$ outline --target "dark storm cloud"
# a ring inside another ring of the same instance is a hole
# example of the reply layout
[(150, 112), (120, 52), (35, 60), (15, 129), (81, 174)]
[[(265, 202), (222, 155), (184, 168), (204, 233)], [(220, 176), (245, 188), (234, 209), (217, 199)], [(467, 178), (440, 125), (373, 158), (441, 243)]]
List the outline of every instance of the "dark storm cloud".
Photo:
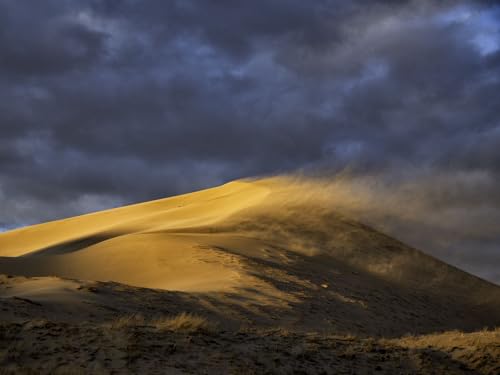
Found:
[[(91, 210), (188, 191), (245, 176), (316, 167), (337, 170), (349, 167), (351, 171), (406, 185), (423, 173), (428, 194), (419, 196), (426, 208), (436, 197), (430, 186), (440, 187), (443, 212), (453, 208), (462, 215), (479, 201), (479, 207), (499, 207), (500, 155), (500, 49), (500, 8), (490, 1), (304, 1), (137, 1), (131, 0), (43, 1), (0, 1), (0, 227), (9, 227), (61, 217)], [(497, 214), (481, 214), (481, 221), (496, 220)], [(488, 250), (497, 243), (488, 238)], [(449, 191), (457, 191), (452, 201)]]
[(95, 62), (102, 52), (103, 40), (104, 35), (70, 19), (71, 10), (61, 2), (61, 9), (56, 2), (34, 2), (30, 1), (8, 2), (0, 2), (0, 44), (2, 48), (0, 59), (0, 74), (5, 75), (22, 76), (53, 74), (60, 74), (68, 70), (87, 66)]

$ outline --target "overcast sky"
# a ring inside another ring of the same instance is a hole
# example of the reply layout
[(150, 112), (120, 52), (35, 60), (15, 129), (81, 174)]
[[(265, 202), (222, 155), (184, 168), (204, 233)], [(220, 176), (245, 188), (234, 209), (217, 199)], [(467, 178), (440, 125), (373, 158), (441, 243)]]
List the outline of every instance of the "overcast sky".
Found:
[(500, 8), (491, 1), (254, 0), (198, 1), (0, 0), (0, 228), (10, 228), (105, 208), (190, 191), (242, 177), (318, 167), (334, 171), (349, 167), (353, 173), (398, 183), (392, 187), (411, 186), (424, 207), (459, 222), (451, 232), (473, 227), (478, 229), (460, 245), (469, 251), (461, 264), (478, 262), (477, 274), (490, 275), (484, 267), (500, 264), (500, 175)]

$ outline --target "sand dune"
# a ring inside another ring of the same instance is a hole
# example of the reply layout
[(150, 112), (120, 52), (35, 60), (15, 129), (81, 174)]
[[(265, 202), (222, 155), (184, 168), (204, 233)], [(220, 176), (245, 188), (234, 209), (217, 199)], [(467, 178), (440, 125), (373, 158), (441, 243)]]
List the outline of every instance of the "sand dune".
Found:
[(33, 318), (77, 322), (81, 321), (108, 322), (123, 314), (139, 313), (146, 317), (185, 312), (194, 312), (228, 329), (267, 329), (274, 327), (300, 332), (323, 332), (368, 336), (397, 337), (407, 333), (424, 334), (453, 329), (471, 331), (500, 325), (500, 287), (458, 270), (361, 223), (362, 217), (349, 217), (335, 206), (333, 198), (349, 201), (343, 196), (334, 197), (336, 191), (325, 191), (319, 183), (288, 177), (278, 177), (269, 179), (235, 181), (212, 189), (37, 225), (0, 234), (0, 273), (14, 275), (0, 280), (0, 316), (7, 321), (20, 321)]
[(200, 247), (204, 243), (194, 236), (163, 233), (180, 228), (203, 226), (222, 221), (233, 213), (259, 203), (268, 193), (268, 188), (235, 181), (222, 187), (191, 194), (111, 210), (16, 230), (0, 236), (0, 256), (15, 257), (4, 261), (0, 267), (1, 271), (27, 275), (56, 275), (64, 277), (116, 281), (138, 286), (167, 289), (204, 291), (228, 289), (235, 285), (240, 277), (237, 259), (229, 254), (204, 250)]
[(465, 306), (495, 305), (490, 307), (497, 310), (500, 299), (499, 288), (436, 260), (341, 214), (330, 206), (328, 194), (316, 187), (313, 181), (304, 182), (288, 177), (278, 177), (269, 179), (236, 181), (211, 189), (14, 230), (0, 235), (0, 272), (28, 276), (56, 276), (66, 278), (118, 282), (135, 286), (187, 292), (218, 292), (237, 293), (252, 303), (281, 306), (298, 301), (319, 290), (330, 293), (337, 300), (362, 309), (369, 309), (373, 297), (364, 292), (381, 282), (381, 287), (390, 284), (402, 294), (410, 292), (437, 294), (454, 301), (450, 307), (460, 310)]

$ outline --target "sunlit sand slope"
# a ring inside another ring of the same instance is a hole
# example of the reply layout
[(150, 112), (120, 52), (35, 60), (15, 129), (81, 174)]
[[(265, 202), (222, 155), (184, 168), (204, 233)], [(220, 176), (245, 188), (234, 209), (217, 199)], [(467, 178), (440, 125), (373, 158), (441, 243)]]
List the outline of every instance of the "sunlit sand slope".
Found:
[[(72, 279), (118, 282), (134, 286), (197, 294), (200, 304), (210, 310), (210, 306), (224, 304), (227, 321), (246, 319), (264, 324), (301, 328), (387, 334), (407, 332), (431, 332), (442, 329), (473, 329), (500, 324), (500, 288), (439, 261), (360, 223), (363, 218), (348, 218), (331, 206), (332, 191), (327, 192), (315, 187), (314, 181), (307, 182), (281, 177), (268, 179), (235, 181), (212, 189), (18, 229), (0, 235), (0, 273), (32, 277), (49, 276)], [(37, 288), (25, 289), (24, 297), (37, 301)]]
[(220, 222), (240, 210), (256, 205), (265, 198), (269, 191), (267, 187), (241, 182), (232, 182), (221, 187), (194, 193), (43, 224), (13, 231), (0, 235), (0, 256), (15, 258), (5, 259), (1, 271), (29, 275), (54, 275), (77, 278), (101, 280), (112, 280), (139, 286), (168, 289), (205, 291), (231, 288), (240, 278), (238, 259), (230, 254), (223, 254), (219, 251), (211, 251), (201, 247), (205, 243), (190, 235), (178, 235), (174, 233), (163, 233), (178, 228), (191, 228)]

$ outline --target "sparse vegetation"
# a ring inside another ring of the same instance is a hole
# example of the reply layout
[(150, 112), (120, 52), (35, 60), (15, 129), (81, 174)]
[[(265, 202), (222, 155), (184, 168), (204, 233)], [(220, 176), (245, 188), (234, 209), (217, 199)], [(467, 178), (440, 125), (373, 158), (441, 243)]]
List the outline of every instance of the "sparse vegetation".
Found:
[(148, 320), (141, 314), (129, 314), (117, 317), (108, 325), (110, 328), (118, 330), (130, 327), (138, 327), (142, 326), (147, 327), (151, 327), (158, 331), (171, 331), (187, 333), (200, 332), (211, 332), (215, 330), (216, 324), (208, 321), (206, 318), (195, 314), (184, 312), (174, 316), (165, 316)]
[(145, 325), (145, 320), (142, 314), (131, 314), (127, 315), (121, 316), (112, 321), (110, 326), (114, 329), (121, 329), (125, 327), (130, 327), (134, 326)]
[(199, 316), (189, 313), (182, 313), (178, 315), (173, 317), (158, 318), (151, 322), (152, 326), (161, 331), (171, 331), (194, 332), (198, 332), (202, 331), (207, 332), (213, 331), (215, 328), (215, 324), (210, 322), (203, 317)]
[(269, 373), (285, 374), (292, 373), (370, 373), (391, 374), (396, 373), (415, 374), (453, 373), (498, 374), (500, 369), (499, 330), (465, 333), (457, 331), (421, 336), (409, 336), (393, 340), (358, 337), (354, 335), (331, 335), (278, 330), (215, 330), (206, 336), (206, 329), (213, 329), (213, 325), (203, 317), (184, 312), (180, 314), (151, 320), (144, 319), (140, 314), (132, 314), (116, 318), (111, 325), (96, 325), (89, 322), (79, 324), (57, 323), (23, 325), (14, 323), (5, 323), (1, 326), (10, 334), (0, 337), (0, 374), (66, 374), (161, 373), (175, 372), (186, 373), (231, 373), (260, 374), (265, 369), (271, 369)]

